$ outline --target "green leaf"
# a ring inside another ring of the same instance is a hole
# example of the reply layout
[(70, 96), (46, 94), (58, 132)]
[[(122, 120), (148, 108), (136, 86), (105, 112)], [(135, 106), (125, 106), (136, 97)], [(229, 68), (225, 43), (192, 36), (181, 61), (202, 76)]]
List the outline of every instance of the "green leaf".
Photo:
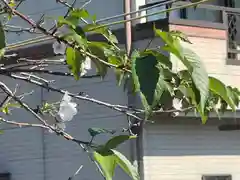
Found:
[(81, 33), (83, 33), (82, 29), (79, 28), (79, 21), (81, 18), (85, 18), (89, 17), (89, 16), (88, 12), (84, 9), (74, 9), (74, 10), (70, 12), (69, 17), (68, 15), (65, 19), (63, 16), (59, 16), (58, 19), (58, 27), (60, 27), (65, 24), (66, 26), (67, 24), (70, 28), (75, 29), (76, 29), (79, 33), (81, 29)]
[(66, 34), (65, 34), (62, 36), (60, 37), (63, 38), (65, 40), (70, 42), (76, 45), (81, 47), (81, 48), (85, 50), (86, 49), (88, 44), (87, 45), (87, 40), (84, 34), (82, 35), (77, 34), (74, 30), (70, 30), (70, 32)]
[(118, 165), (134, 180), (139, 180), (139, 176), (137, 170), (124, 155), (119, 152), (115, 150), (112, 149), (115, 148), (120, 144), (124, 142), (129, 139), (136, 138), (136, 136), (120, 135), (112, 138), (104, 145), (99, 146), (96, 150), (96, 151), (93, 152), (94, 158), (99, 165), (100, 165), (103, 172), (104, 177), (108, 180), (112, 180), (116, 166)]
[(9, 115), (9, 108), (7, 107), (3, 107), (2, 110), (3, 113), (7, 115)]
[(85, 59), (82, 54), (78, 51), (73, 49), (74, 48), (68, 47), (66, 51), (66, 58), (67, 64), (68, 64), (70, 69), (73, 74), (75, 79), (78, 80), (80, 76), (81, 70), (81, 65), (82, 63)]
[(170, 52), (180, 59), (183, 64), (184, 64), (188, 71), (192, 79), (194, 87), (194, 92), (197, 98), (199, 93), (201, 95), (200, 96), (197, 108), (202, 118), (203, 123), (204, 122), (206, 121), (205, 108), (206, 101), (208, 97), (209, 89), (209, 84), (208, 75), (206, 70), (198, 55), (191, 50), (187, 48), (182, 47), (180, 43), (179, 38), (176, 37), (171, 35), (171, 33), (160, 31), (162, 30), (155, 29), (155, 34), (160, 37), (162, 38), (166, 45), (161, 49)]
[(165, 81), (165, 72), (161, 65), (161, 63), (155, 56), (151, 55), (146, 55), (148, 56), (141, 57), (137, 57), (133, 59), (132, 72), (133, 80), (135, 87), (136, 91), (140, 92), (142, 102), (144, 107), (147, 112), (147, 116), (151, 114), (152, 109), (158, 105), (160, 99), (163, 94), (164, 91), (170, 91), (171, 87), (169, 83)]
[(88, 131), (92, 137), (96, 136), (97, 135), (105, 133), (113, 134), (117, 131), (104, 129), (100, 128), (89, 128)]
[[(102, 27), (100, 26), (103, 26), (99, 24), (90, 24), (83, 27), (83, 28), (85, 32), (92, 32), (94, 33), (103, 35), (109, 42), (114, 43), (112, 44), (118, 43), (118, 41), (115, 35), (113, 34), (112, 34), (111, 30), (106, 27)], [(98, 28), (100, 27), (101, 27), (102, 28)]]
[(133, 180), (138, 180), (140, 179), (137, 168), (134, 166), (132, 164), (123, 154), (118, 151), (114, 150), (112, 150), (115, 155), (117, 164), (125, 171), (125, 173), (129, 175), (132, 179)]
[(104, 145), (106, 149), (113, 149), (117, 147), (119, 145), (123, 143), (128, 140), (135, 138), (136, 138), (136, 136), (122, 135), (118, 135), (120, 136), (116, 136), (111, 139)]
[(227, 102), (230, 107), (235, 111), (236, 110), (236, 106), (232, 98), (233, 95), (232, 95), (230, 90), (219, 80), (213, 77), (209, 77), (209, 87), (211, 91), (220, 96), (223, 100)]
[(9, 6), (12, 7), (14, 7), (16, 5), (15, 0), (10, 0), (9, 2)]
[(82, 37), (86, 39), (86, 35), (85, 32), (84, 32), (82, 27), (80, 26), (76, 26), (75, 32)]
[(188, 69), (196, 88), (199, 90), (200, 94), (200, 104), (201, 112), (205, 111), (204, 110), (205, 104), (208, 97), (209, 91), (209, 81), (207, 72), (202, 62), (201, 61), (199, 56), (191, 50), (186, 48), (183, 48), (183, 54), (184, 58), (182, 60), (183, 63)]
[(143, 55), (152, 55), (156, 57), (156, 58), (159, 62), (159, 64), (160, 62), (162, 67), (163, 65), (163, 67), (171, 70), (172, 68), (172, 63), (170, 59), (170, 58), (159, 52), (155, 50), (147, 50), (142, 53), (140, 54)]
[(133, 179), (131, 180), (140, 180), (139, 175), (136, 167), (131, 164), (131, 163), (124, 155), (117, 151), (112, 149), (108, 149), (110, 150), (102, 151), (94, 151), (93, 153), (94, 159), (101, 167), (102, 172), (103, 170), (103, 174), (106, 179), (107, 180), (112, 180), (112, 179), (114, 175), (116, 166), (119, 165), (125, 172), (127, 174)]
[(227, 86), (228, 91), (231, 97), (231, 98), (233, 101), (236, 107), (240, 106), (239, 105), (239, 100), (240, 102), (239, 95), (239, 90), (236, 88), (230, 87), (232, 86)]
[[(119, 86), (121, 85), (124, 77), (125, 73), (121, 68), (115, 68), (114, 70), (116, 77), (118, 87)], [(108, 62), (112, 64), (117, 66), (121, 66), (123, 64), (122, 60), (118, 57), (111, 55), (108, 57)]]
[(176, 37), (185, 42), (192, 44), (188, 37), (186, 36), (188, 35), (186, 35), (180, 31), (176, 30), (172, 31), (170, 31), (171, 35)]
[(104, 178), (105, 176), (106, 180), (112, 180), (112, 179), (114, 175), (115, 169), (117, 165), (116, 162), (116, 158), (114, 154), (113, 153), (105, 154), (101, 154), (98, 152), (94, 151), (93, 154), (93, 156), (96, 162), (100, 165), (103, 172)]
[(75, 27), (79, 24), (79, 20), (78, 19), (74, 17), (70, 17), (70, 16), (66, 18), (65, 18), (61, 16), (59, 16), (58, 19), (57, 26), (60, 27), (64, 25), (68, 25), (70, 28), (75, 29), (77, 28)]
[(86, 18), (90, 17), (90, 16), (87, 10), (85, 9), (74, 9), (74, 10), (70, 12), (70, 17), (74, 17), (78, 19), (82, 18)]
[[(105, 50), (108, 49), (110, 49), (111, 45), (110, 47), (107, 43), (101, 42), (89, 42), (88, 47), (89, 50), (91, 54), (92, 54), (98, 57), (102, 60), (108, 62), (108, 58), (105, 54)], [(108, 68), (105, 64), (101, 62), (97, 59), (91, 58), (96, 67), (97, 72), (103, 79), (107, 73)]]
[(3, 49), (0, 49), (0, 59), (3, 57), (6, 51), (4, 47)]

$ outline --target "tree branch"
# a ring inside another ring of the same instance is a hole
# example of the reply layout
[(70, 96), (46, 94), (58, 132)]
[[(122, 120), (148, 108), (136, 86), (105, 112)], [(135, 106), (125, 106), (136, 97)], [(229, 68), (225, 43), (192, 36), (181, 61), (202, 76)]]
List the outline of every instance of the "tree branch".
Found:
[(0, 121), (1, 121), (8, 124), (14, 125), (20, 127), (35, 127), (42, 128), (50, 130), (50, 128), (42, 124), (37, 124), (23, 123), (18, 122), (14, 121), (10, 121), (5, 119), (1, 117), (0, 116)]
[[(60, 131), (55, 128), (47, 123), (43, 118), (36, 113), (25, 103), (20, 100), (22, 99), (20, 99), (13, 94), (12, 92), (4, 83), (0, 82), (0, 87), (5, 93), (11, 97), (22, 106), (25, 110), (29, 112), (45, 126), (50, 130), (51, 130), (57, 134), (58, 135), (62, 136), (66, 139), (74, 142), (78, 144), (82, 144), (89, 145), (89, 142), (83, 141), (76, 139), (67, 133), (63, 131)], [(94, 146), (93, 143), (91, 146), (95, 147)]]
[[(57, 40), (57, 41), (62, 42), (71, 47), (78, 50), (80, 52), (84, 54), (85, 54), (91, 58), (97, 59), (99, 61), (105, 65), (111, 68), (120, 68), (118, 67), (120, 66), (109, 63), (102, 59), (97, 56), (94, 55), (88, 52), (86, 52), (82, 49), (79, 47), (77, 47), (73, 44), (75, 43), (71, 43), (66, 40), (65, 39), (54, 34), (53, 34), (42, 27), (34, 22), (34, 21), (30, 19), (18, 11), (14, 9), (10, 6), (8, 4), (6, 1), (7, 0), (2, 0), (6, 6), (9, 10), (10, 11), (14, 14), (18, 16), (23, 20), (25, 21), (34, 28), (39, 30), (44, 34), (50, 36), (51, 36)], [(131, 73), (132, 72), (128, 69), (124, 67), (121, 67), (121, 69), (127, 72)]]
[[(122, 109), (115, 105), (113, 105), (109, 103), (103, 101), (97, 100), (93, 98), (88, 97), (79, 95), (78, 94), (68, 93), (69, 95), (70, 96), (77, 99), (86, 101), (94, 103), (100, 105), (104, 106), (111, 109), (122, 113), (128, 116), (130, 116), (136, 119), (142, 121), (140, 120), (144, 120), (143, 119), (139, 117), (134, 114), (129, 112), (124, 109)], [(22, 80), (29, 83), (34, 84), (41, 87), (51, 91), (56, 92), (63, 94), (67, 93), (66, 92), (65, 90), (59, 89), (41, 82), (35, 81), (26, 77), (16, 76), (18, 75), (12, 74), (7, 74), (9, 75), (3, 74), (10, 77), (11, 77), (15, 79)]]
[[(31, 69), (15, 68), (8, 69), (4, 68), (0, 68), (0, 74), (11, 73), (23, 73), (21, 72), (34, 73), (47, 74), (59, 76), (69, 76), (73, 77), (73, 74), (72, 73), (64, 72), (54, 71), (42, 69)], [(83, 76), (80, 78), (91, 78), (100, 77), (100, 75), (91, 75), (87, 76)]]

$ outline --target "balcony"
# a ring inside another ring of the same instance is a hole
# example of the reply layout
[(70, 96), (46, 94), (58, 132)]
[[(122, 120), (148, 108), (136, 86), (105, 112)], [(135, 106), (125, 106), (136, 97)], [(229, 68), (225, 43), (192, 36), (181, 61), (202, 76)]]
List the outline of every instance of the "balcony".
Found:
[[(201, 37), (216, 38), (221, 38), (225, 40), (226, 46), (226, 57), (225, 59), (226, 65), (240, 65), (240, 8), (227, 7), (223, 5), (199, 4), (196, 9), (192, 8), (183, 9), (175, 11), (168, 13), (151, 16), (141, 19), (141, 22), (157, 21), (161, 20), (163, 21), (167, 21), (169, 28), (175, 26), (182, 27), (186, 28), (191, 29), (190, 35), (193, 35)], [(138, 8), (146, 14), (152, 14), (170, 7), (169, 3), (164, 3), (160, 2), (148, 3)], [(175, 3), (171, 4), (171, 8), (172, 7), (182, 6), (188, 4), (187, 2), (180, 2)], [(178, 30), (182, 30), (181, 28)]]

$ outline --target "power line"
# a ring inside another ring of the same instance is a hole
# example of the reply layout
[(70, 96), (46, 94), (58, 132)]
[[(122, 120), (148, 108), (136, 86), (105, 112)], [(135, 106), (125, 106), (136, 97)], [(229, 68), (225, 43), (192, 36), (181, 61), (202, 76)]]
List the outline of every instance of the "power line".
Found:
[[(156, 12), (151, 13), (144, 15), (136, 17), (126, 20), (122, 20), (109, 23), (103, 24), (95, 28), (90, 29), (90, 32), (92, 29), (92, 31), (96, 29), (100, 29), (101, 28), (110, 26), (120, 24), (125, 23), (129, 21), (132, 21), (147, 17), (152, 16), (159, 14), (166, 13), (172, 11), (181, 9), (186, 8), (187, 8), (199, 5), (200, 4), (208, 1), (210, 0), (200, 0), (200, 1), (193, 3), (189, 3), (175, 7), (174, 7), (167, 9)], [(148, 7), (151, 8), (153, 7)]]
[[(210, 0), (203, 0), (193, 3), (189, 3), (179, 6), (151, 13), (145, 15), (139, 16), (126, 20), (122, 20), (108, 23), (100, 25), (98, 27), (91, 29), (92, 31), (96, 29), (98, 29), (109, 26), (120, 24), (130, 21), (138, 20), (139, 19), (144, 18), (155, 15), (172, 11), (190, 7), (195, 6), (202, 3), (209, 1)], [(165, 0), (158, 4), (148, 7), (135, 11), (133, 11), (129, 13), (125, 13), (102, 19), (101, 19), (97, 21), (98, 23), (101, 22), (110, 21), (108, 20), (114, 19), (128, 15), (144, 11), (148, 10), (165, 5), (171, 4), (171, 3), (180, 1), (182, 0)], [(44, 36), (40, 36), (36, 38), (28, 40), (22, 42), (17, 44), (13, 44), (8, 46), (8, 49), (12, 49), (18, 47), (26, 45), (28, 45), (36, 43), (54, 39), (53, 37), (49, 37), (45, 35)]]
[(152, 9), (156, 7), (158, 7), (166, 5), (177, 2), (181, 1), (183, 0), (166, 0), (159, 2), (156, 4), (149, 7), (147, 7), (134, 11), (129, 12), (131, 13), (124, 13), (117, 15), (101, 19), (96, 21), (97, 23), (102, 22), (108, 21), (112, 19), (117, 19), (115, 18), (123, 17), (129, 15), (130, 15), (144, 11), (146, 11)]

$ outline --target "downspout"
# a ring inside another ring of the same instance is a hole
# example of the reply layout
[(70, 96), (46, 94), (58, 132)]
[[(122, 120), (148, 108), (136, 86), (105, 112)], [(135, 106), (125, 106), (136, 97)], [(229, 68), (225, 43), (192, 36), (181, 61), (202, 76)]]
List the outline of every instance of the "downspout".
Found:
[[(131, 21), (127, 21), (125, 24), (125, 33), (126, 37), (125, 41), (125, 45), (128, 56), (129, 56), (131, 52), (132, 42), (132, 29), (131, 25), (132, 25)], [(125, 20), (129, 20), (131, 19), (131, 15), (129, 13), (131, 12), (131, 0), (124, 0), (124, 13), (129, 14), (125, 16), (124, 18)]]

